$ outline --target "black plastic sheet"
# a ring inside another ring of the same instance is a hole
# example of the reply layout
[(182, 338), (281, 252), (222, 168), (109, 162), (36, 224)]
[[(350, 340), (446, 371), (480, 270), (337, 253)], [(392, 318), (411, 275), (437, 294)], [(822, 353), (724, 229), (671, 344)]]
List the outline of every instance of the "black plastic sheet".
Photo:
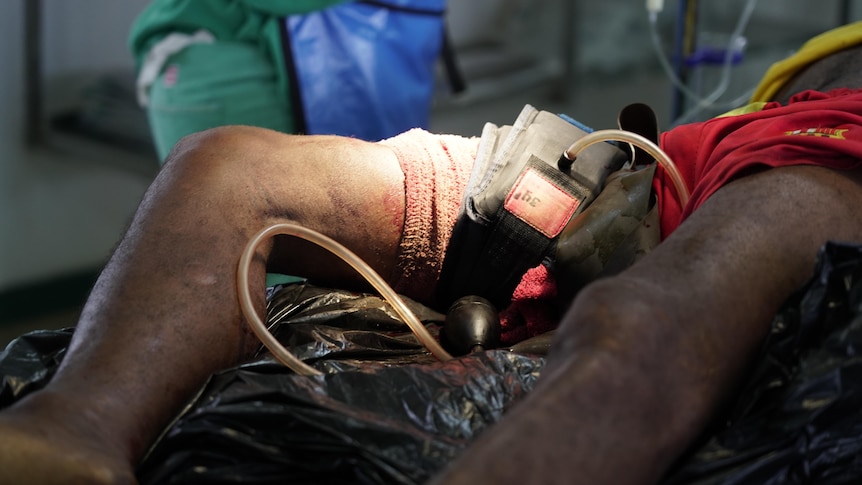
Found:
[[(500, 350), (440, 363), (426, 352), (388, 306), (377, 296), (322, 289), (307, 285), (293, 285), (279, 290), (270, 298), (269, 313), (275, 335), (299, 357), (327, 373), (321, 377), (303, 377), (292, 374), (265, 352), (253, 362), (214, 376), (186, 413), (171, 427), (138, 470), (142, 484), (255, 483), (422, 483), (456, 456), (483, 430), (499, 419), (518, 398), (531, 389), (543, 362), (543, 358)], [(436, 335), (444, 316), (408, 301), (418, 318)]]
[[(426, 354), (378, 297), (298, 285), (275, 290), (270, 302), (270, 317), (279, 340), (328, 374), (321, 377), (298, 377), (263, 353), (249, 363), (214, 375), (187, 409), (166, 431), (139, 468), (141, 483), (422, 483), (441, 469), (531, 389), (544, 364), (542, 356), (500, 349), (440, 363)], [(739, 393), (713, 425), (665, 477), (665, 484), (862, 483), (862, 315), (862, 246), (826, 244), (810, 283), (790, 298), (774, 319), (772, 330)], [(43, 385), (61, 359), (71, 331), (31, 333), (12, 342), (0, 356), (0, 408)], [(440, 315), (413, 304), (433, 332), (439, 329)]]
[(64, 355), (74, 330), (70, 328), (54, 331), (35, 331), (21, 336), (12, 341), (0, 355), (0, 409), (5, 408), (27, 394), (44, 386), (53, 374)]
[(858, 353), (862, 346), (862, 246), (828, 243), (822, 250), (812, 279), (808, 285), (788, 300), (776, 316), (769, 336), (747, 382), (726, 414), (668, 478), (667, 484), (819, 484), (862, 483), (862, 356)]

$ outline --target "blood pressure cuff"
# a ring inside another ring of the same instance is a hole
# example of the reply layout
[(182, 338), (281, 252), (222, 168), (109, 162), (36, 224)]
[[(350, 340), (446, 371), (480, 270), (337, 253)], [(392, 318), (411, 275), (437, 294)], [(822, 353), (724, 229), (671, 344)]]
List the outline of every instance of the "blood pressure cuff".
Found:
[(623, 150), (609, 143), (597, 143), (585, 149), (570, 168), (557, 166), (561, 156), (572, 143), (586, 135), (586, 131), (559, 116), (526, 105), (513, 125), (499, 126), (488, 123), (484, 128), (475, 164), (444, 260), (436, 301), (442, 307), (448, 307), (455, 299), (468, 295), (480, 295), (501, 308), (506, 305), (525, 272), (553, 255), (557, 240), (573, 219), (585, 210), (601, 191), (609, 175), (621, 169), (630, 158)]

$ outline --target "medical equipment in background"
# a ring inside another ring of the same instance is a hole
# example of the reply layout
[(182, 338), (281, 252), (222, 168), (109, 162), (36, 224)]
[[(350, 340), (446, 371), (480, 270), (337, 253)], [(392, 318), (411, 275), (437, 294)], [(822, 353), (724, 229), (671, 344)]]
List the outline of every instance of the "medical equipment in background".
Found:
[[(679, 6), (672, 63), (666, 54), (659, 35), (658, 17), (664, 8), (664, 0), (646, 0), (646, 9), (648, 14), (651, 41), (661, 66), (673, 85), (674, 93), (671, 109), (672, 126), (694, 121), (708, 111), (707, 116), (739, 107), (747, 101), (753, 91), (744, 93), (729, 101), (718, 103), (728, 90), (734, 66), (738, 65), (743, 61), (747, 40), (744, 34), (757, 4), (757, 0), (747, 0), (733, 30), (727, 38), (726, 44), (706, 43), (707, 34), (698, 31), (698, 15), (697, 0), (679, 0)], [(703, 86), (703, 67), (718, 66), (720, 71), (718, 84), (708, 94), (702, 94)], [(688, 74), (696, 70), (700, 71), (694, 80)], [(700, 87), (691, 87), (691, 83)]]
[[(444, 361), (453, 358), (430, 333), (401, 298), (376, 271), (354, 253), (336, 241), (313, 230), (292, 223), (280, 223), (264, 228), (252, 237), (241, 254), (237, 270), (238, 296), (242, 313), (255, 334), (278, 361), (300, 375), (322, 375), (322, 372), (306, 364), (291, 353), (274, 337), (255, 309), (249, 286), (250, 265), (258, 246), (265, 240), (276, 235), (286, 235), (302, 238), (327, 250), (347, 263), (372, 285), (391, 306), (425, 348), (438, 359)], [(559, 164), (571, 166), (581, 151), (594, 144), (603, 141), (622, 141), (640, 148), (652, 155), (671, 177), (683, 205), (689, 200), (689, 193), (673, 161), (657, 146), (645, 137), (622, 130), (609, 129), (592, 132), (573, 143), (561, 154)], [(466, 301), (460, 300), (455, 302), (450, 309), (461, 313), (466, 305), (474, 304), (474, 308), (467, 313), (474, 313), (476, 328), (459, 328), (465, 340), (489, 338), (492, 342), (495, 336), (487, 327), (492, 318), (487, 314), (489, 306), (483, 298), (470, 298)], [(485, 347), (479, 342), (468, 343), (468, 351)], [(464, 322), (462, 318), (446, 318), (452, 320)]]

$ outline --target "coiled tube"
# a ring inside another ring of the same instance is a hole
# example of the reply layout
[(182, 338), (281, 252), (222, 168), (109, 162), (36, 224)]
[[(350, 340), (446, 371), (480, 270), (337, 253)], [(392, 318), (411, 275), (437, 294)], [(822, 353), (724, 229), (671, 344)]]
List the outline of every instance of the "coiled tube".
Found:
[(623, 141), (641, 148), (651, 155), (665, 169), (672, 181), (682, 207), (686, 205), (690, 197), (689, 192), (681, 175), (676, 165), (665, 152), (660, 149), (657, 145), (645, 137), (629, 131), (616, 129), (606, 129), (592, 132), (577, 140), (564, 151), (563, 155), (566, 159), (574, 161), (582, 150), (596, 143), (604, 141)]
[(270, 332), (255, 310), (249, 287), (249, 270), (251, 261), (257, 248), (261, 242), (276, 235), (286, 235), (302, 238), (327, 250), (347, 263), (369, 282), (393, 308), (398, 315), (408, 326), (420, 342), (424, 346), (439, 360), (447, 360), (453, 358), (442, 347), (407, 306), (401, 297), (366, 263), (354, 253), (336, 241), (320, 233), (296, 224), (288, 223), (279, 223), (263, 229), (250, 239), (241, 255), (237, 271), (238, 295), (242, 312), (253, 331), (269, 351), (282, 363), (300, 375), (322, 375), (320, 371), (304, 363), (285, 348)]

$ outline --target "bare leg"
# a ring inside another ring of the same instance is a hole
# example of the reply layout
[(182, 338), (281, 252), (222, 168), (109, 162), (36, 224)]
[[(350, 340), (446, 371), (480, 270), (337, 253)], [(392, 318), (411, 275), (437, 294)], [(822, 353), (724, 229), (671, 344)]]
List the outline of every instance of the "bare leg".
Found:
[[(133, 482), (132, 469), (155, 437), (212, 372), (237, 363), (257, 347), (257, 340), (243, 323), (237, 304), (235, 274), (240, 251), (256, 231), (276, 222), (292, 221), (325, 233), (353, 249), (385, 277), (393, 270), (404, 217), (404, 179), (394, 155), (388, 148), (356, 140), (327, 137), (293, 137), (259, 129), (231, 127), (193, 136), (180, 143), (145, 197), (127, 233), (93, 289), (62, 367), (44, 391), (32, 394), (0, 415), (0, 471), (11, 483), (38, 482), (76, 483)], [(309, 244), (286, 238), (277, 242), (279, 253), (289, 255), (272, 261), (273, 267), (295, 274), (342, 280), (356, 277), (347, 267), (328, 263)], [(262, 248), (253, 271), (259, 310), (263, 313), (265, 264), (272, 247)]]
[(579, 294), (560, 329), (547, 366), (536, 389), (496, 426), (481, 437), (438, 483), (614, 483), (654, 483), (698, 435), (733, 389), (782, 302), (810, 275), (818, 248), (827, 240), (862, 241), (862, 223), (856, 215), (862, 201), (862, 186), (848, 174), (838, 174), (821, 168), (788, 167), (749, 176), (723, 188), (653, 252), (620, 276), (599, 281)]

